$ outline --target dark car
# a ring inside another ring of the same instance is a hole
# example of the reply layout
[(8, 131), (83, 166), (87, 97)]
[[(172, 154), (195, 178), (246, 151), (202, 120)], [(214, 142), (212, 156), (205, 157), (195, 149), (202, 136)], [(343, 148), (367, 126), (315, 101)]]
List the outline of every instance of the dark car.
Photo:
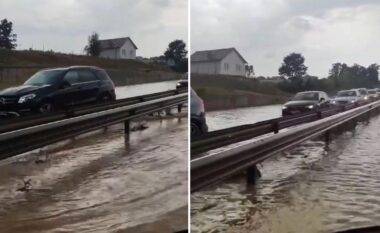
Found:
[(199, 97), (193, 89), (191, 89), (191, 137), (198, 136), (208, 132), (208, 127), (206, 122), (205, 113), (204, 103), (202, 99)]
[(176, 89), (188, 88), (188, 80), (186, 79), (182, 79), (178, 81), (176, 85)]
[(21, 114), (32, 112), (37, 112), (44, 113), (77, 105), (115, 100), (116, 99), (114, 85), (112, 81), (104, 70), (96, 67), (84, 66), (72, 66), (72, 67), (49, 69), (39, 71), (28, 79), (23, 85), (13, 87), (0, 91), (0, 112), (5, 113), (11, 112)]
[(288, 102), (283, 106), (282, 111), (282, 116), (298, 114), (310, 111), (316, 111), (322, 108), (328, 107), (329, 105), (329, 99), (328, 95), (324, 92), (320, 91), (309, 91), (305, 92), (302, 92), (298, 93)]

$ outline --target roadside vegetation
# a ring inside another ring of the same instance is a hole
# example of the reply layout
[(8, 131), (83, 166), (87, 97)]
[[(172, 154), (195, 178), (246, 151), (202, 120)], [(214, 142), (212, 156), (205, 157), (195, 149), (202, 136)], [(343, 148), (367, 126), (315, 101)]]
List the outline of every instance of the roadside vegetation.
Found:
[[(301, 54), (293, 53), (284, 58), (284, 60), (279, 70), (279, 74), (282, 81), (278, 83), (278, 87), (285, 92), (294, 93), (307, 90), (317, 90), (324, 91), (330, 94), (334, 94), (338, 91), (343, 89), (362, 88), (374, 88), (379, 86), (379, 65), (375, 63), (366, 67), (356, 64), (350, 66), (344, 63), (334, 63), (329, 71), (328, 77), (324, 78), (307, 75), (307, 66), (304, 65), (305, 59)], [(265, 78), (261, 77), (262, 81), (263, 80), (272, 78)]]

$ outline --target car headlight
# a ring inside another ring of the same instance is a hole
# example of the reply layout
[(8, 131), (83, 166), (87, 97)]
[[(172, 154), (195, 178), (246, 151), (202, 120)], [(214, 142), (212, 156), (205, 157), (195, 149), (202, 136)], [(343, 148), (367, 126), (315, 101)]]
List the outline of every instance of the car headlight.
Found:
[(37, 95), (33, 93), (31, 94), (25, 95), (19, 98), (18, 103), (24, 103), (30, 100), (35, 98), (36, 96)]
[(285, 110), (287, 109), (287, 106), (283, 106), (282, 109)]
[(314, 108), (314, 105), (311, 105), (307, 106), (307, 108), (312, 109)]
[(355, 100), (351, 100), (351, 103), (355, 103), (356, 101)]
[(336, 101), (334, 100), (330, 103), (335, 104), (336, 104)]
[(368, 100), (368, 96), (365, 96), (364, 99), (367, 100)]

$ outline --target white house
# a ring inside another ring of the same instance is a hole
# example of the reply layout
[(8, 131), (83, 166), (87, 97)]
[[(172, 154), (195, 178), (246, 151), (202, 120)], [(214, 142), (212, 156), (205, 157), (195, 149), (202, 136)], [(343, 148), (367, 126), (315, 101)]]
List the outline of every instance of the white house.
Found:
[(119, 38), (103, 40), (99, 40), (101, 51), (99, 55), (99, 57), (101, 57), (113, 59), (136, 59), (136, 50), (138, 49), (134, 42), (128, 37), (123, 37), (125, 38)]
[(191, 55), (191, 73), (208, 74), (221, 74), (225, 75), (246, 76), (245, 66), (247, 62), (235, 48), (228, 48), (224, 49), (211, 50), (199, 51), (196, 52)]

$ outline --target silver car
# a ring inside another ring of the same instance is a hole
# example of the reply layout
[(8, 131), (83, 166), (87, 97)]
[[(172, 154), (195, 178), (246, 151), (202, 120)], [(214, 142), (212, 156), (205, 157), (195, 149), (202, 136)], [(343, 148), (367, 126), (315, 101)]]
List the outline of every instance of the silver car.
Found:
[(331, 102), (333, 104), (339, 105), (352, 104), (356, 104), (356, 105), (360, 104), (364, 102), (364, 98), (361, 94), (358, 89), (353, 89), (351, 90), (343, 90), (338, 92), (336, 96)]

